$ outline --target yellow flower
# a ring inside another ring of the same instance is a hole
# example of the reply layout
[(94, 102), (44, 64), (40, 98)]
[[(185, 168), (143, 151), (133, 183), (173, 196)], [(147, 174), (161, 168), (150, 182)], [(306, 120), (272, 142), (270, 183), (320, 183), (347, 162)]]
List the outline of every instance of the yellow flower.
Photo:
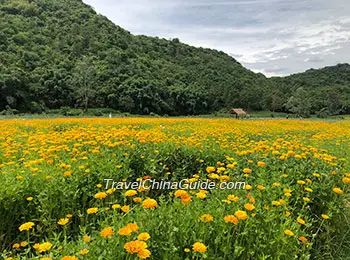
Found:
[(142, 206), (144, 207), (142, 208), (149, 209), (153, 209), (158, 207), (157, 201), (153, 199), (148, 198), (144, 200)]
[(188, 193), (186, 191), (182, 190), (177, 190), (177, 192), (176, 190), (174, 194), (175, 196), (175, 197), (179, 198), (188, 197)]
[(244, 168), (243, 171), (243, 172), (247, 174), (252, 173), (252, 170), (248, 168)]
[(303, 197), (303, 200), (306, 202), (310, 202), (310, 199), (307, 197)]
[(340, 195), (344, 193), (343, 192), (340, 188), (335, 187), (334, 189), (333, 187), (333, 192), (334, 192)]
[(150, 239), (150, 235), (146, 232), (142, 232), (144, 233), (140, 233), (138, 236), (138, 240), (143, 241), (148, 241), (146, 240)]
[(286, 201), (282, 199), (279, 200), (279, 201), (281, 205), (285, 205), (286, 203)]
[(112, 207), (112, 209), (117, 209), (121, 208), (121, 205), (119, 204), (113, 204)]
[(255, 206), (251, 204), (245, 204), (244, 206), (247, 210), (251, 211), (255, 209)]
[(64, 177), (68, 177), (72, 176), (72, 172), (71, 171), (67, 171), (65, 172), (64, 173)]
[(301, 218), (297, 218), (297, 222), (302, 225), (304, 225), (306, 222), (302, 219)]
[(216, 169), (217, 168), (213, 167), (210, 166), (206, 168), (207, 173), (212, 173), (216, 171)]
[(135, 223), (128, 223), (126, 226), (126, 227), (131, 229), (132, 232), (138, 232), (139, 228), (137, 224)]
[(62, 218), (56, 223), (63, 226), (67, 224), (69, 221), (69, 219), (67, 218)]
[(102, 188), (102, 184), (97, 184), (96, 187), (98, 188)]
[(137, 197), (133, 198), (133, 201), (136, 203), (140, 203), (142, 200), (142, 198), (140, 197)]
[(231, 223), (236, 225), (237, 224), (239, 220), (233, 215), (228, 215), (224, 217), (224, 221), (227, 223)]
[(272, 205), (275, 206), (279, 206), (282, 204), (278, 201), (272, 201)]
[(292, 190), (287, 188), (284, 188), (283, 191), (285, 193), (292, 193)]
[(122, 227), (124, 228), (120, 228), (118, 231), (118, 234), (122, 236), (130, 236), (132, 234), (132, 230), (131, 229), (127, 227)]
[(144, 259), (145, 259), (151, 256), (151, 252), (147, 249), (143, 249), (141, 250), (137, 253), (139, 258)]
[(129, 197), (135, 196), (137, 193), (137, 191), (133, 190), (129, 190), (125, 192), (124, 195), (124, 196)]
[(289, 236), (294, 236), (294, 233), (290, 230), (285, 230), (284, 233)]
[(95, 194), (94, 197), (94, 198), (102, 200), (103, 199), (107, 197), (107, 193), (103, 192), (99, 192)]
[(26, 200), (28, 201), (32, 201), (33, 199), (33, 197), (27, 197)]
[(51, 249), (52, 248), (52, 244), (49, 242), (45, 242), (41, 244), (39, 244), (38, 250), (40, 253), (45, 252)]
[(79, 251), (79, 254), (84, 255), (85, 255), (89, 253), (89, 250), (87, 249), (83, 249)]
[(209, 214), (205, 214), (201, 216), (200, 219), (202, 222), (207, 222), (208, 223), (213, 221), (213, 216)]
[(266, 165), (266, 163), (261, 161), (260, 161), (256, 164), (260, 167), (262, 167)]
[(115, 188), (111, 188), (107, 190), (106, 193), (110, 195), (111, 194), (115, 192), (117, 190)]
[(25, 231), (23, 230), (27, 230), (27, 231), (31, 229), (35, 224), (32, 222), (27, 222), (23, 224), (19, 227), (20, 232)]
[(258, 185), (257, 188), (260, 190), (264, 190), (266, 188), (262, 185)]
[(98, 212), (98, 208), (89, 208), (88, 210), (87, 208), (87, 213), (90, 214), (94, 214)]
[(196, 193), (197, 198), (202, 199), (206, 198), (208, 196), (206, 194), (202, 192), (197, 192), (199, 193)]
[(193, 250), (200, 253), (203, 253), (207, 251), (207, 248), (203, 243), (199, 242), (195, 242), (192, 246)]
[(64, 256), (64, 257), (60, 259), (62, 260), (79, 260), (77, 257), (73, 256)]
[(184, 248), (184, 252), (189, 253), (190, 251), (190, 249), (188, 248)]
[(252, 186), (247, 184), (246, 186), (245, 184), (245, 190), (252, 190)]
[(84, 235), (83, 237), (83, 241), (86, 243), (89, 243), (90, 241), (90, 237), (88, 235)]
[(123, 205), (125, 206), (121, 207), (122, 212), (127, 213), (130, 211), (130, 206), (126, 205)]
[(24, 247), (28, 245), (29, 244), (25, 241), (22, 241), (20, 244), (21, 247)]
[(238, 202), (239, 198), (239, 197), (231, 194), (227, 196), (227, 200), (231, 201)]
[(329, 216), (325, 214), (322, 214), (321, 217), (326, 220), (329, 219)]
[(108, 238), (114, 234), (114, 232), (112, 228), (111, 227), (107, 227), (103, 229), (100, 233), (100, 235), (104, 238)]
[(12, 245), (12, 248), (16, 249), (20, 247), (20, 244), (18, 243), (16, 243)]
[(231, 169), (235, 168), (236, 164), (234, 163), (230, 164), (227, 164), (227, 168)]
[(314, 191), (310, 188), (306, 187), (305, 190), (306, 191), (311, 193), (312, 192)]
[(304, 185), (306, 182), (302, 180), (298, 180), (297, 183), (300, 185)]
[(234, 213), (234, 214), (239, 220), (243, 220), (247, 219), (248, 216), (246, 212), (244, 211), (239, 210)]
[(345, 183), (350, 183), (350, 178), (349, 177), (345, 177), (341, 180)]
[(286, 211), (285, 216), (288, 217), (292, 214), (288, 211)]
[(44, 258), (40, 258), (40, 260), (52, 260), (52, 258), (48, 257), (42, 257)]

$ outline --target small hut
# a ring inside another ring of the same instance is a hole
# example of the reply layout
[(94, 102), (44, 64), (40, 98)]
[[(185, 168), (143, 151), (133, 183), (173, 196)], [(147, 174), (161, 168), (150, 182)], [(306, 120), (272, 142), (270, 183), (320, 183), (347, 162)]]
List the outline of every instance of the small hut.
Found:
[(248, 117), (249, 116), (247, 112), (246, 112), (242, 109), (231, 109), (230, 112), (230, 114), (232, 114), (236, 115), (236, 118)]

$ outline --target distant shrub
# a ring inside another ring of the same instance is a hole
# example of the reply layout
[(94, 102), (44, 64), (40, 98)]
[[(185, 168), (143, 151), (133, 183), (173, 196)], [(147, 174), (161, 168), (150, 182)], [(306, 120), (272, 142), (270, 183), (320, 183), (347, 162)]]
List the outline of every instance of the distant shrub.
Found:
[(83, 110), (77, 109), (71, 109), (67, 112), (67, 116), (82, 116), (84, 114)]
[(325, 118), (329, 116), (329, 112), (327, 108), (322, 108), (320, 111), (316, 112), (316, 116), (319, 118)]
[(14, 115), (19, 113), (19, 111), (15, 109), (13, 109), (9, 106), (7, 105), (5, 110), (4, 110), (0, 113), (3, 115)]
[(64, 106), (60, 108), (60, 113), (65, 116), (67, 116), (70, 109), (70, 107)]
[(30, 103), (30, 109), (29, 107), (30, 113), (42, 114), (46, 110), (44, 105), (37, 102), (34, 102), (34, 101)]

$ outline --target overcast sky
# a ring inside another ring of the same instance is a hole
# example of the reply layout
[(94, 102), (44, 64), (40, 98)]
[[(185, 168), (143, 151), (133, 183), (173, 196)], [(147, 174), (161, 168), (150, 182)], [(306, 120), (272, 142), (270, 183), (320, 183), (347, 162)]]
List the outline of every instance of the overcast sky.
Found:
[(350, 63), (350, 0), (82, 0), (93, 7), (96, 11), (106, 16), (116, 24), (135, 34), (140, 34), (165, 38), (179, 38), (181, 42), (196, 46), (201, 46), (224, 51), (232, 56), (245, 66), (254, 71), (263, 73), (267, 76), (284, 75), (305, 71), (310, 68), (318, 68), (339, 63)]

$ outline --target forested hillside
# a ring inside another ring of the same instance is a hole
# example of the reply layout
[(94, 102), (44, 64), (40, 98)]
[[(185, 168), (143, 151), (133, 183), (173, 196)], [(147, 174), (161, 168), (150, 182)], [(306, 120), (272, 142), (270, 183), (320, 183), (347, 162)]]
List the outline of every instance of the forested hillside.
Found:
[[(307, 113), (325, 114), (350, 114), (350, 64), (339, 64), (336, 66), (332, 66), (319, 69), (310, 69), (303, 73), (300, 73), (285, 77), (276, 77), (269, 79), (273, 84), (277, 93), (276, 98), (278, 105), (284, 104), (283, 109), (293, 111), (293, 105), (295, 109), (295, 103), (299, 103), (299, 110), (303, 110)], [(282, 108), (277, 106), (277, 111)], [(299, 112), (299, 114), (306, 114), (302, 112)]]
[[(0, 0), (0, 110), (16, 109), (21, 112), (42, 112), (48, 109), (58, 109), (62, 107), (77, 107), (85, 109), (91, 107), (104, 107), (137, 114), (147, 114), (152, 113), (174, 115), (199, 114), (209, 113), (227, 108), (238, 107), (253, 110), (290, 111), (301, 115), (326, 109), (330, 113), (349, 113), (350, 88), (349, 65), (345, 64), (320, 70), (314, 70), (284, 78), (267, 79), (264, 75), (255, 73), (245, 68), (231, 56), (219, 51), (192, 47), (182, 43), (177, 39), (168, 40), (143, 36), (135, 36), (115, 25), (104, 16), (96, 14), (94, 10), (79, 0)], [(305, 102), (306, 97), (311, 106), (300, 108), (300, 104)], [(299, 113), (299, 109), (310, 109), (305, 113)]]

